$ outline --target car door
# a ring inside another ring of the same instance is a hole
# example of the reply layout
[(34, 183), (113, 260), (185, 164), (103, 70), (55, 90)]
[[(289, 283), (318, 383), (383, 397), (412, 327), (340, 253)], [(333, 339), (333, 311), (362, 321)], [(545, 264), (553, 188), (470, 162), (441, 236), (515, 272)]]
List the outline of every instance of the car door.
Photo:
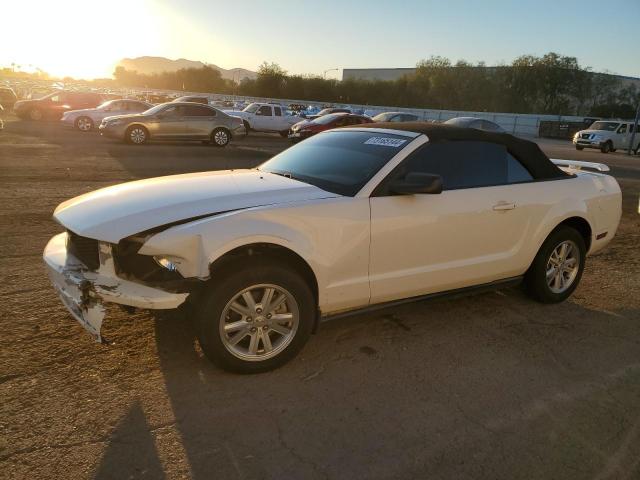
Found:
[(185, 111), (185, 107), (182, 105), (169, 105), (155, 116), (154, 119), (149, 122), (149, 129), (152, 137), (163, 139), (173, 139), (182, 138), (186, 132), (186, 124), (184, 115)]
[[(370, 200), (371, 210), (370, 281), (372, 304), (408, 297), (471, 286), (517, 275), (522, 268), (521, 248), (528, 231), (530, 211), (520, 197), (517, 182), (530, 182), (532, 178), (528, 171), (500, 145), (484, 142), (452, 141), (424, 145), (402, 162), (376, 190)], [(394, 195), (388, 191), (388, 182), (412, 172), (437, 174), (443, 177), (444, 191), (440, 194)]]
[(47, 113), (56, 118), (62, 115), (66, 111), (74, 109), (70, 104), (70, 95), (65, 92), (60, 92), (56, 94), (49, 97), (46, 105), (45, 106), (48, 111)]
[(628, 147), (630, 139), (629, 130), (629, 125), (623, 122), (617, 129), (614, 138), (614, 148), (619, 149), (625, 149)]
[(210, 136), (213, 130), (216, 117), (216, 111), (213, 109), (203, 105), (194, 104), (185, 107), (186, 134), (189, 138), (200, 139), (209, 139)]
[(276, 130), (273, 127), (273, 116), (272, 107), (269, 105), (261, 105), (255, 113), (253, 121), (251, 127), (257, 130)]
[(286, 120), (286, 118), (282, 110), (282, 107), (278, 106), (273, 106), (273, 112), (274, 116), (273, 119), (272, 128), (279, 131), (288, 130), (289, 126), (290, 126)]

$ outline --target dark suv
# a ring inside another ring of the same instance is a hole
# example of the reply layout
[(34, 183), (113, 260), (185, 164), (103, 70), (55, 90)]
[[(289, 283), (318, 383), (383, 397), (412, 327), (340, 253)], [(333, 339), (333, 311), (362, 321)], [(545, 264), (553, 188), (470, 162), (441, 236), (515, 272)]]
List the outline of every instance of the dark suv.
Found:
[(21, 118), (37, 121), (44, 119), (60, 119), (64, 112), (70, 110), (76, 110), (96, 107), (104, 102), (102, 96), (96, 93), (86, 92), (73, 92), (60, 90), (51, 93), (39, 99), (18, 101), (13, 105), (14, 113)]

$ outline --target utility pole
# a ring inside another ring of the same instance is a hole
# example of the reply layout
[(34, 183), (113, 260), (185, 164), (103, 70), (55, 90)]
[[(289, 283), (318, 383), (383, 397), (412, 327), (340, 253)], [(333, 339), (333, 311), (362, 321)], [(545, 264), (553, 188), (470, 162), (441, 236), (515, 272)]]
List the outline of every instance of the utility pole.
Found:
[(634, 123), (633, 131), (628, 148), (627, 153), (627, 155), (631, 155), (635, 139), (638, 132), (638, 130), (640, 123), (640, 103), (637, 108)]

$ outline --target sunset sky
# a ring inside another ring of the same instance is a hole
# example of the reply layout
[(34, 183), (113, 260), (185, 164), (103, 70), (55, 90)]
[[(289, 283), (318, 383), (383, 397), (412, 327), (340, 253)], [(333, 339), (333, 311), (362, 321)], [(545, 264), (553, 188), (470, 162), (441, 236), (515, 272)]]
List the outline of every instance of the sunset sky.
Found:
[(39, 68), (53, 75), (90, 78), (111, 76), (114, 64), (121, 58), (148, 55), (206, 61), (225, 68), (242, 67), (255, 70), (262, 61), (276, 62), (291, 73), (321, 73), (329, 68), (412, 67), (418, 60), (434, 55), (446, 56), (453, 60), (486, 61), (489, 65), (507, 61), (526, 53), (541, 55), (550, 51), (577, 57), (582, 65), (625, 75), (640, 77), (639, 27), (640, 1), (634, 0), (613, 5), (602, 1), (528, 1), (444, 1), (410, 0), (399, 2), (369, 0), (365, 1), (246, 0), (238, 1), (202, 0), (111, 0), (107, 2), (30, 0), (3, 2), (2, 47), (0, 51), (0, 66), (9, 66), (13, 62), (27, 70)]

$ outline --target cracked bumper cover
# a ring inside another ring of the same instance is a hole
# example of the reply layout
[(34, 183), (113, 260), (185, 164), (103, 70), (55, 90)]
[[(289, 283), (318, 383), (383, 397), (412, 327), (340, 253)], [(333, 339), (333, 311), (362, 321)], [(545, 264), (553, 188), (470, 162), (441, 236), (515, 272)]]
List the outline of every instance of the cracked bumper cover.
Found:
[(100, 243), (100, 268), (96, 271), (89, 271), (86, 266), (67, 251), (67, 233), (62, 233), (53, 237), (46, 246), (43, 255), (50, 279), (63, 303), (74, 317), (98, 342), (102, 341), (100, 332), (105, 313), (104, 303), (113, 303), (147, 309), (169, 309), (178, 308), (186, 299), (189, 293), (172, 293), (122, 279), (116, 276), (110, 245), (106, 243)]

